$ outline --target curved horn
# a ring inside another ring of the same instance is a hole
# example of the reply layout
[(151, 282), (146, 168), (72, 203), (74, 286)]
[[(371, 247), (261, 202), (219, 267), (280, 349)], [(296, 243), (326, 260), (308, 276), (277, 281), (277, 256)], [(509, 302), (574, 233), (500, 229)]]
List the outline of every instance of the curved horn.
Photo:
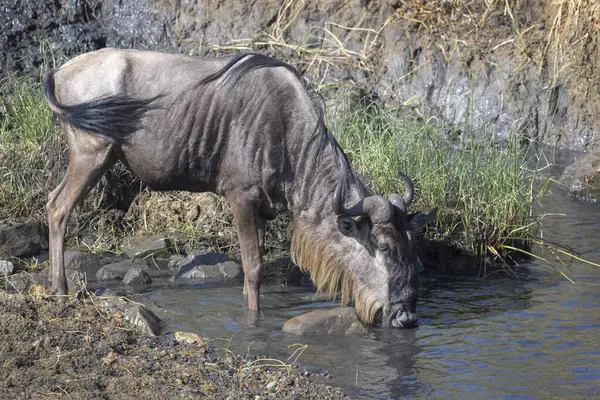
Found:
[(410, 177), (405, 174), (401, 171), (398, 171), (398, 175), (405, 181), (406, 185), (406, 187), (405, 192), (402, 197), (405, 203), (406, 207), (408, 207), (411, 203), (413, 199), (414, 193), (414, 185)]
[(407, 214), (408, 210), (408, 207), (403, 197), (397, 194), (391, 194), (388, 198), (391, 204), (397, 207), (403, 214)]
[(369, 216), (369, 217), (373, 223), (381, 223), (390, 221), (394, 214), (390, 202), (382, 196), (369, 196), (360, 200), (355, 204), (349, 208), (345, 208), (343, 204), (343, 196), (342, 194), (343, 188), (341, 183), (336, 189), (333, 197), (332, 206), (333, 210), (336, 215), (353, 217), (358, 216)]

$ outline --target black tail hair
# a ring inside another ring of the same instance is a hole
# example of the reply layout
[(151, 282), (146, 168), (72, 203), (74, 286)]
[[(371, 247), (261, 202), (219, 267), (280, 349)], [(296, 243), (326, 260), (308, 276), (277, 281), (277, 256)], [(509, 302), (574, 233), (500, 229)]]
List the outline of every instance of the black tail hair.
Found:
[(151, 104), (160, 96), (143, 100), (130, 98), (123, 94), (100, 97), (86, 102), (72, 105), (63, 105), (56, 99), (55, 92), (54, 71), (50, 70), (45, 74), (44, 85), (44, 92), (51, 109), (61, 121), (88, 133), (98, 136), (114, 144), (126, 144), (128, 136), (143, 127), (142, 118), (147, 112), (155, 108)]

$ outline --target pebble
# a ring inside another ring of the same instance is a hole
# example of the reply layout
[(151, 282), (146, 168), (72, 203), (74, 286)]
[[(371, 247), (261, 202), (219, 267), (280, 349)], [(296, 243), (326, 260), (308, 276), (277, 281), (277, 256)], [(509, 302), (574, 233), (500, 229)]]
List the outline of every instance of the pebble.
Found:
[(273, 381), (271, 382), (266, 385), (266, 389), (269, 390), (273, 389), (276, 386), (277, 382), (278, 381)]
[(5, 260), (0, 260), (0, 275), (9, 275), (13, 273), (15, 268), (13, 263), (11, 261)]

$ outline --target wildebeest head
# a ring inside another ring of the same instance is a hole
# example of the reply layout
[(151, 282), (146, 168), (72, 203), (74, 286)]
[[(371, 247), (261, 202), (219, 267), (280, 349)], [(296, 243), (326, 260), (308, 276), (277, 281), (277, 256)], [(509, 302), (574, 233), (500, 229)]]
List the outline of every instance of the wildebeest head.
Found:
[(351, 259), (347, 267), (354, 276), (354, 289), (359, 295), (355, 297), (355, 306), (358, 313), (380, 321), (383, 326), (400, 327), (413, 327), (417, 322), (416, 307), (419, 281), (418, 272), (420, 261), (416, 253), (414, 232), (436, 217), (436, 208), (411, 214), (406, 211), (412, 200), (414, 191), (413, 183), (407, 175), (399, 174), (406, 182), (407, 188), (404, 195), (392, 194), (388, 199), (376, 195), (365, 197), (349, 208), (343, 206), (342, 184), (338, 187), (333, 199), (333, 210), (337, 217), (338, 229), (343, 235), (355, 241)]

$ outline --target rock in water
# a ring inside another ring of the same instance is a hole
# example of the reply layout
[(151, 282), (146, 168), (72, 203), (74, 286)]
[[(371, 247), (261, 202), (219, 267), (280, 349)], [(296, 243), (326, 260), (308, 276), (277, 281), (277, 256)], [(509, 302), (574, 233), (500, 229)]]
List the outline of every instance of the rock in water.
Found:
[(125, 253), (132, 258), (170, 257), (170, 250), (172, 246), (171, 240), (163, 234), (157, 234), (143, 240), (131, 247), (125, 250)]
[(100, 281), (111, 280), (122, 280), (131, 268), (138, 267), (142, 269), (149, 269), (148, 264), (146, 260), (142, 259), (129, 259), (124, 261), (116, 263), (106, 265), (99, 269), (96, 274), (96, 278)]
[(191, 254), (180, 261), (177, 266), (177, 271), (175, 276), (171, 278), (172, 281), (187, 280), (197, 282), (217, 282), (238, 277), (242, 275), (242, 267), (238, 264), (230, 259), (225, 253), (208, 252), (201, 254)]
[(152, 336), (158, 336), (163, 328), (163, 321), (151, 311), (147, 308), (141, 305), (134, 305), (132, 304), (127, 306), (124, 314), (127, 321), (141, 329), (145, 333)]
[(590, 153), (582, 156), (564, 170), (560, 180), (572, 194), (579, 197), (584, 200), (593, 201), (600, 199), (600, 153)]
[(123, 277), (123, 282), (128, 285), (143, 284), (150, 284), (152, 281), (152, 279), (148, 273), (142, 268), (138, 266), (133, 266), (126, 274), (124, 278)]
[(299, 335), (312, 335), (323, 334), (334, 335), (363, 334), (369, 332), (360, 321), (352, 307), (340, 307), (323, 310), (317, 310), (297, 316), (287, 321), (283, 327), (283, 331)]

